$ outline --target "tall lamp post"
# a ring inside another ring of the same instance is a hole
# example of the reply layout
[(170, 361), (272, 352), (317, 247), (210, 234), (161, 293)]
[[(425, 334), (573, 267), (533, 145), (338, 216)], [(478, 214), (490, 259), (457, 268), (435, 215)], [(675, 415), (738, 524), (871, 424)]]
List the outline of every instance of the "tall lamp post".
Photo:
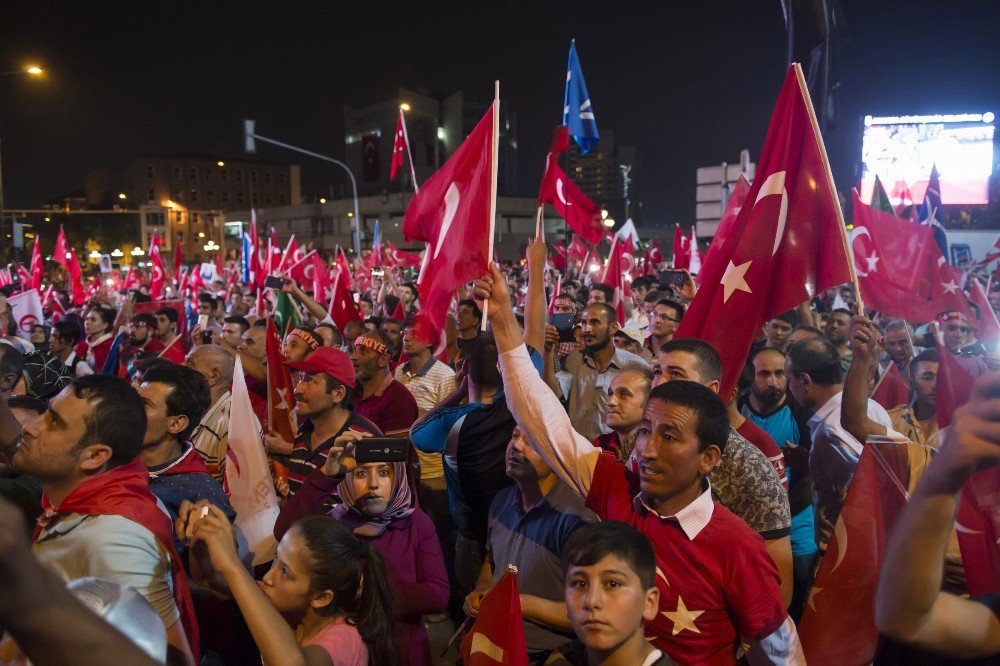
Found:
[(348, 174), (352, 187), (354, 206), (352, 237), (352, 244), (355, 255), (360, 257), (361, 249), (360, 244), (361, 238), (358, 193), (355, 176), (347, 165), (340, 160), (266, 137), (256, 134), (255, 129), (255, 120), (249, 119), (244, 119), (244, 125), (245, 153), (256, 154), (256, 141), (264, 142), (335, 164), (343, 169)]
[[(28, 65), (21, 69), (0, 72), (0, 77), (20, 75), (26, 75), (30, 77), (39, 77), (44, 74), (44, 70), (38, 65)], [(4, 197), (2, 167), (2, 147), (0, 147), (0, 235), (5, 233), (6, 227), (4, 221)], [(12, 226), (12, 247), (13, 245), (13, 224)]]

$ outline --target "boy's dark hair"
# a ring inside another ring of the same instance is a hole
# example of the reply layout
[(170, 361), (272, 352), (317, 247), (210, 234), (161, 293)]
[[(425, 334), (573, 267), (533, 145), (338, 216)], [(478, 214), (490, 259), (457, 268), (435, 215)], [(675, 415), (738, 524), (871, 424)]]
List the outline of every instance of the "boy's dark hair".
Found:
[(90, 408), (85, 417), (86, 431), (77, 446), (78, 449), (99, 443), (109, 446), (113, 452), (108, 464), (109, 469), (128, 463), (138, 456), (145, 433), (147, 421), (143, 404), (138, 394), (127, 381), (114, 376), (94, 374), (74, 379), (70, 385), (76, 398), (86, 400)]
[(682, 319), (687, 309), (682, 304), (675, 300), (670, 298), (662, 298), (657, 301), (657, 305), (663, 305), (674, 309), (678, 320)]
[(611, 303), (614, 298), (614, 289), (608, 285), (600, 283), (593, 283), (590, 288), (590, 292), (598, 291), (603, 294), (607, 303)]
[(939, 363), (939, 356), (936, 348), (928, 348), (913, 358), (908, 367), (911, 378), (915, 378), (918, 364), (922, 362), (930, 362)]
[(687, 408), (693, 411), (697, 417), (695, 432), (699, 442), (699, 451), (703, 451), (713, 444), (724, 452), (731, 428), (726, 406), (715, 392), (703, 385), (689, 380), (674, 380), (659, 385), (650, 392), (649, 401), (658, 400), (669, 404)]
[(645, 296), (642, 303), (654, 303), (669, 297), (669, 295), (667, 292), (658, 290), (650, 290)]
[(605, 521), (581, 526), (571, 533), (562, 551), (563, 576), (565, 577), (572, 566), (590, 566), (596, 564), (609, 555), (615, 556), (627, 563), (639, 579), (644, 590), (655, 586), (655, 575), (656, 563), (654, 550), (648, 538), (632, 526), (620, 521)]
[(157, 316), (162, 315), (166, 316), (171, 323), (178, 323), (178, 314), (176, 310), (172, 307), (168, 306), (164, 306), (156, 310), (154, 314)]
[(91, 310), (96, 313), (107, 325), (110, 328), (113, 324), (117, 315), (116, 309), (105, 307), (95, 307)]
[(167, 416), (185, 415), (188, 419), (188, 426), (176, 436), (181, 442), (186, 441), (211, 405), (211, 396), (209, 387), (203, 375), (187, 366), (170, 363), (168, 364), (156, 364), (148, 368), (143, 375), (144, 383), (161, 383), (173, 388), (166, 398)]
[(79, 343), (83, 336), (83, 332), (79, 324), (72, 320), (63, 319), (52, 326), (59, 335), (60, 339), (74, 346)]
[(824, 338), (802, 340), (792, 346), (787, 357), (790, 361), (790, 369), (794, 375), (808, 374), (815, 383), (824, 386), (830, 386), (841, 383), (843, 371), (838, 353), (832, 344)]
[(223, 319), (223, 323), (228, 323), (235, 324), (239, 326), (241, 335), (247, 331), (250, 327), (250, 323), (246, 318), (239, 316), (228, 316)]
[(693, 338), (675, 338), (663, 345), (660, 350), (661, 354), (672, 352), (684, 352), (693, 356), (696, 360), (698, 372), (704, 382), (721, 381), (722, 375), (722, 364), (720, 355), (712, 345), (702, 340)]
[(472, 309), (477, 318), (481, 320), (482, 318), (482, 312), (480, 308), (476, 302), (472, 299), (463, 299), (458, 301), (457, 306), (467, 306)]
[(155, 329), (156, 325), (156, 320), (154, 316), (148, 313), (140, 313), (133, 316), (130, 323), (135, 324), (143, 324), (152, 329)]

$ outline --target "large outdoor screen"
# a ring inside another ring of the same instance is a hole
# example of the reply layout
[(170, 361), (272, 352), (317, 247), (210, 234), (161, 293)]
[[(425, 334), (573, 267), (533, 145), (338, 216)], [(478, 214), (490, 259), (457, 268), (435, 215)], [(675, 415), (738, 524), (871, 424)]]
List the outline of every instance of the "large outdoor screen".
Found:
[(876, 174), (882, 182), (894, 206), (906, 203), (907, 194), (914, 205), (922, 202), (932, 168), (935, 164), (940, 177), (942, 204), (988, 204), (988, 182), (993, 170), (994, 112), (984, 113), (918, 116), (865, 117), (862, 150), (862, 161), (865, 167), (861, 187), (863, 201), (870, 201)]

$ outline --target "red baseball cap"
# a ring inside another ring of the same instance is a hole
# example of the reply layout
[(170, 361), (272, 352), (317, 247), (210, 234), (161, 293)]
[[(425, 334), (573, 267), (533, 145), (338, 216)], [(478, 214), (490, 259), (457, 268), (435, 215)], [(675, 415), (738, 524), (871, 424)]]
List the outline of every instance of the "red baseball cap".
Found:
[(310, 353), (303, 361), (285, 363), (288, 367), (305, 373), (324, 373), (352, 389), (354, 388), (356, 379), (354, 367), (348, 355), (338, 349), (327, 347), (321, 347)]

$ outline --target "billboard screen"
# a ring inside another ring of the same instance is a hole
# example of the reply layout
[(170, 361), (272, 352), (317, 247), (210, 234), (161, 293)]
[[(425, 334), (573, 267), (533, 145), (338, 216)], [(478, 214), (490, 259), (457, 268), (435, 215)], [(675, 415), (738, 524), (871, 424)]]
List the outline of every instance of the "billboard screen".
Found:
[(985, 113), (915, 116), (865, 117), (862, 150), (864, 173), (861, 184), (861, 193), (863, 201), (870, 201), (876, 174), (882, 182), (894, 205), (922, 202), (932, 167), (936, 165), (940, 177), (942, 204), (988, 204), (988, 182), (993, 170), (994, 112)]

